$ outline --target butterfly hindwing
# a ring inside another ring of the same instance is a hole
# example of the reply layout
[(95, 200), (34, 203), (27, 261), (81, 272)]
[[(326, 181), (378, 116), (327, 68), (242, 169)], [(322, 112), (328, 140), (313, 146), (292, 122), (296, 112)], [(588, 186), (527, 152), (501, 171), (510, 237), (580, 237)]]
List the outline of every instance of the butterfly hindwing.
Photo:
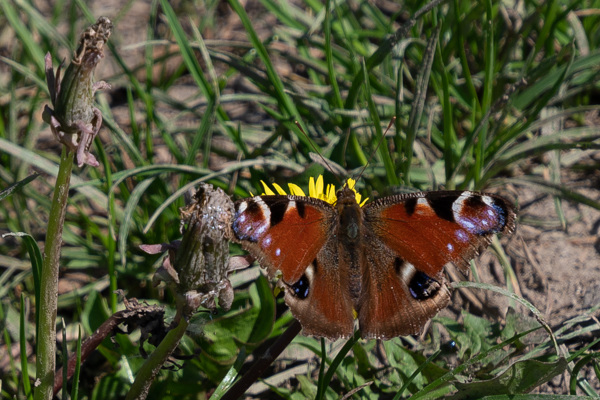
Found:
[(330, 338), (334, 339), (352, 336), (354, 329), (353, 303), (348, 291), (348, 276), (343, 264), (339, 263), (331, 263), (332, 259), (337, 259), (338, 253), (337, 241), (330, 240), (325, 245), (315, 260), (306, 268), (305, 273), (301, 279), (303, 291), (297, 291), (298, 283), (290, 285), (281, 280), (279, 284), (284, 286), (285, 292), (285, 301), (293, 315), (302, 325), (304, 334)]
[(358, 318), (362, 336), (369, 338), (386, 338), (419, 333), (425, 323), (439, 311), (448, 305), (451, 297), (442, 276), (430, 277), (419, 271), (411, 264), (392, 251), (381, 241), (374, 238), (366, 249), (367, 259), (365, 266), (368, 273), (364, 275), (362, 292), (359, 303)]

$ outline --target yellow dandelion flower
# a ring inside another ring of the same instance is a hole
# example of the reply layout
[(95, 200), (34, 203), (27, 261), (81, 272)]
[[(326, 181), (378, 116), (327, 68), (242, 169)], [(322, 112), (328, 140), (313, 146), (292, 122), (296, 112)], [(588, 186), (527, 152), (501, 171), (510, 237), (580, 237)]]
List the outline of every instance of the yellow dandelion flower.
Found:
[[(315, 198), (334, 204), (337, 200), (336, 193), (336, 187), (332, 184), (328, 184), (325, 188), (323, 176), (319, 175), (316, 180), (312, 177), (310, 177), (308, 186), (309, 196)], [(264, 189), (264, 195), (274, 195), (276, 194), (283, 195), (287, 194), (281, 186), (275, 183), (271, 184), (275, 190), (275, 193), (264, 181), (260, 181)], [(354, 191), (356, 195), (356, 202), (362, 207), (367, 202), (368, 198), (363, 199), (360, 193), (356, 192), (355, 187), (356, 181), (353, 179), (348, 179), (345, 185), (350, 189)], [(288, 183), (289, 190), (290, 194), (298, 196), (306, 196), (305, 192), (297, 185), (292, 183)]]
[(261, 183), (263, 186), (264, 191), (263, 195), (275, 195), (275, 194), (271, 188), (263, 181), (261, 179)]
[(297, 185), (292, 183), (288, 183), (289, 191), (290, 189), (290, 194), (298, 196), (306, 196), (306, 195), (302, 189)]

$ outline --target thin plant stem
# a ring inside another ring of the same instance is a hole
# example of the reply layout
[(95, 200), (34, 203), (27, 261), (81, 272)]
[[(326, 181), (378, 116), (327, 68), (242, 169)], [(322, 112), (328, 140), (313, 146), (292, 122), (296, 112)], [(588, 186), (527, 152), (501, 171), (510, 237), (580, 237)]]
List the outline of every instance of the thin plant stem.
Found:
[(290, 326), (269, 348), (250, 368), (221, 398), (221, 400), (234, 400), (240, 398), (251, 385), (257, 381), (280, 354), (288, 347), (291, 342), (300, 332), (302, 328), (298, 321), (294, 320)]
[(126, 400), (142, 400), (147, 397), (150, 387), (159, 371), (177, 347), (181, 339), (185, 333), (189, 324), (186, 318), (179, 317), (179, 323), (175, 328), (169, 331), (165, 337), (137, 373), (136, 378), (127, 395)]
[(35, 390), (34, 400), (50, 400), (53, 395), (55, 368), (55, 355), (57, 306), (59, 263), (63, 229), (73, 164), (74, 153), (63, 147), (49, 216), (47, 233), (44, 252), (43, 266), (41, 275), (40, 302), (37, 306), (39, 311), (39, 323), (37, 340), (36, 363), (37, 380), (39, 384)]

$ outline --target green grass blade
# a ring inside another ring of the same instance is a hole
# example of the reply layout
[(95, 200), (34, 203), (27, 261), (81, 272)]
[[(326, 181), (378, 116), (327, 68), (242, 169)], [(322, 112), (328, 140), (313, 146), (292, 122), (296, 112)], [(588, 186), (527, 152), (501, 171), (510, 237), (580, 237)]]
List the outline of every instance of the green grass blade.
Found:
[(389, 185), (395, 186), (399, 184), (399, 180), (396, 172), (394, 163), (390, 155), (386, 140), (385, 139), (382, 132), (381, 123), (375, 102), (373, 100), (373, 94), (371, 91), (371, 87), (368, 81), (368, 73), (364, 61), (362, 65), (363, 74), (363, 78), (365, 81), (365, 99), (366, 99), (373, 126), (375, 130), (375, 135), (373, 140), (380, 145), (377, 148), (380, 156), (383, 162), (386, 173), (386, 180)]
[(438, 26), (436, 37), (436, 55), (435, 60), (440, 71), (442, 84), (441, 93), (443, 116), (444, 158), (446, 189), (454, 189), (455, 185), (452, 179), (454, 168), (455, 158), (455, 154), (459, 147), (457, 143), (456, 135), (454, 131), (453, 120), (453, 114), (452, 105), (450, 99), (450, 80), (448, 72), (443, 62), (442, 54), (439, 41), (439, 33), (442, 26)]
[(325, 343), (325, 338), (319, 339), (321, 351), (320, 353), (321, 357), (320, 363), (317, 384), (318, 382), (317, 388), (317, 392), (315, 396), (316, 400), (322, 399), (324, 395), (327, 388), (327, 384), (323, 380), (325, 373), (325, 365), (329, 363), (326, 350)]
[(120, 256), (122, 266), (126, 268), (127, 262), (126, 258), (127, 256), (128, 240), (129, 232), (135, 225), (134, 214), (137, 208), (139, 202), (142, 197), (147, 194), (147, 189), (156, 179), (156, 177), (152, 177), (144, 180), (136, 185), (129, 198), (124, 210), (124, 214), (119, 224), (118, 245), (118, 249)]
[(30, 175), (24, 179), (15, 183), (0, 191), (0, 201), (11, 195), (16, 191), (24, 187), (39, 176), (38, 172)]
[(331, 4), (332, 0), (325, 0), (325, 17), (323, 26), (325, 42), (325, 57), (327, 64), (327, 69), (332, 92), (333, 94), (333, 106), (337, 108), (343, 108), (343, 102), (337, 81), (337, 76), (334, 64), (334, 60), (332, 50), (331, 14)]
[[(332, 361), (327, 371), (323, 377), (323, 379), (318, 381), (319, 391), (320, 397), (316, 397), (316, 400), (322, 399), (325, 394), (326, 390), (329, 386), (335, 372), (354, 345), (360, 340), (360, 331), (356, 331), (354, 335), (350, 338), (347, 341)], [(322, 358), (325, 359), (325, 354), (322, 354)]]
[(48, 21), (47, 17), (41, 13), (30, 2), (23, 0), (14, 0), (19, 9), (27, 15), (31, 23), (43, 38), (58, 43), (58, 47), (70, 49), (73, 45), (61, 34), (58, 31), (54, 25)]
[(272, 0), (260, 0), (261, 4), (276, 17), (278, 21), (288, 27), (301, 31), (305, 29), (305, 24), (298, 20), (300, 16), (299, 14), (303, 11), (300, 9), (294, 9), (295, 6), (288, 2), (276, 2)]
[(229, 0), (229, 4), (238, 15), (249, 36), (250, 41), (256, 50), (260, 58), (264, 65), (269, 81), (273, 86), (274, 91), (273, 95), (277, 98), (279, 105), (282, 109), (286, 118), (291, 118), (287, 121), (282, 121), (289, 129), (296, 133), (297, 139), (310, 149), (310, 141), (294, 126), (294, 121), (297, 121), (305, 132), (308, 132), (301, 118), (297, 109), (292, 100), (286, 92), (284, 86), (273, 65), (269, 57), (267, 50), (255, 31), (249, 18), (245, 10), (238, 0)]
[(8, 23), (14, 30), (22, 45), (26, 52), (30, 55), (31, 59), (30, 61), (35, 64), (39, 75), (42, 75), (44, 70), (44, 53), (37, 42), (34, 38), (31, 29), (24, 24), (22, 19), (18, 14), (20, 13), (13, 7), (13, 3), (9, 1), (0, 1), (0, 8), (4, 11), (4, 15)]
[(33, 399), (33, 393), (31, 389), (31, 385), (29, 380), (29, 376), (27, 354), (26, 326), (25, 309), (24, 293), (21, 293), (20, 302), (20, 323), (19, 336), (20, 350), (21, 372), (21, 378), (23, 383), (23, 387), (24, 393), (27, 399)]
[[(429, 394), (438, 389), (449, 384), (458, 375), (459, 375), (473, 365), (476, 365), (491, 353), (500, 349), (517, 341), (521, 338), (535, 331), (540, 328), (534, 328), (526, 331), (521, 332), (491, 348), (487, 351), (481, 353), (458, 366), (432, 382), (419, 392), (414, 394), (411, 398), (415, 400), (425, 398), (425, 399), (430, 398)], [(471, 283), (469, 282), (459, 282), (462, 283)]]
[(247, 355), (244, 347), (242, 347), (234, 363), (229, 370), (223, 379), (214, 391), (209, 400), (220, 400), (233, 384), (241, 369), (243, 365)]
[[(581, 387), (580, 380), (578, 376), (582, 368), (591, 361), (597, 364), (600, 357), (600, 353), (593, 354), (588, 354), (581, 358), (575, 365), (572, 370), (569, 385), (571, 395), (576, 395), (577, 391), (577, 386)], [(598, 397), (598, 393), (588, 384), (583, 389), (588, 396)]]
[[(36, 304), (39, 304), (40, 298), (41, 274), (43, 259), (42, 254), (36, 240), (29, 234), (21, 232), (15, 233), (7, 233), (1, 236), (5, 237), (8, 236), (20, 237), (23, 241), (30, 259), (33, 278)], [(39, 313), (36, 306), (36, 314), (35, 318), (36, 322), (36, 338), (37, 336), (37, 330), (39, 318)]]
[(68, 379), (68, 363), (69, 357), (67, 345), (68, 345), (65, 322), (64, 319), (61, 319), (61, 327), (62, 339), (61, 348), (62, 370), (62, 376), (63, 386), (61, 391), (62, 395), (61, 396), (62, 400), (68, 400), (68, 391), (66, 390), (66, 386)]
[(421, 121), (426, 99), (430, 75), (435, 55), (435, 49), (437, 44), (440, 27), (438, 26), (429, 39), (423, 56), (422, 67), (419, 71), (416, 83), (416, 92), (414, 96), (413, 104), (408, 123), (406, 136), (407, 136), (403, 151), (405, 159), (402, 169), (404, 185), (410, 185), (410, 177), (413, 154), (413, 147)]
[(427, 360), (418, 367), (404, 383), (402, 387), (398, 391), (396, 395), (394, 396), (393, 400), (399, 400), (402, 398), (403, 394), (408, 387), (421, 372), (440, 355), (441, 351), (442, 350), (438, 350), (428, 357)]
[[(484, 89), (482, 101), (482, 110), (490, 110), (492, 103), (493, 86), (494, 76), (495, 52), (493, 21), (493, 13), (491, 0), (484, 0), (485, 10), (485, 15), (484, 36), (485, 40), (484, 53), (485, 60), (484, 81)], [(485, 163), (485, 145), (487, 141), (488, 129), (488, 121), (485, 120), (479, 132), (477, 145), (475, 148), (475, 165), (473, 169), (475, 184), (479, 183)]]
[(506, 179), (506, 181), (523, 186), (533, 187), (547, 194), (554, 196), (559, 196), (564, 199), (580, 203), (586, 205), (595, 209), (600, 210), (600, 202), (577, 192), (563, 185), (557, 185), (537, 177), (518, 177)]
[(502, 170), (513, 163), (534, 156), (540, 155), (552, 150), (562, 150), (582, 148), (598, 148), (594, 143), (600, 136), (600, 132), (596, 129), (592, 127), (585, 127), (566, 130), (550, 135), (542, 136), (516, 145), (502, 153), (495, 154), (493, 159), (489, 160), (489, 166), (482, 179), (484, 182), (495, 176)]

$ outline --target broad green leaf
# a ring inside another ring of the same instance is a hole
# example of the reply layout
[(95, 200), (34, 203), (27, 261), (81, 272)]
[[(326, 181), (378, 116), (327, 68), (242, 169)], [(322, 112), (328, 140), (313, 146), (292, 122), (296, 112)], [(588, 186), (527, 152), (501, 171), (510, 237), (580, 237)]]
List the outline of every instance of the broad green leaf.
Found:
[(518, 361), (510, 366), (503, 372), (497, 376), (488, 380), (463, 383), (459, 382), (454, 383), (459, 392), (452, 398), (461, 399), (480, 398), (487, 395), (510, 394), (521, 394), (526, 393), (543, 383), (564, 372), (567, 367), (567, 362), (563, 357), (554, 362), (542, 362), (535, 360)]

